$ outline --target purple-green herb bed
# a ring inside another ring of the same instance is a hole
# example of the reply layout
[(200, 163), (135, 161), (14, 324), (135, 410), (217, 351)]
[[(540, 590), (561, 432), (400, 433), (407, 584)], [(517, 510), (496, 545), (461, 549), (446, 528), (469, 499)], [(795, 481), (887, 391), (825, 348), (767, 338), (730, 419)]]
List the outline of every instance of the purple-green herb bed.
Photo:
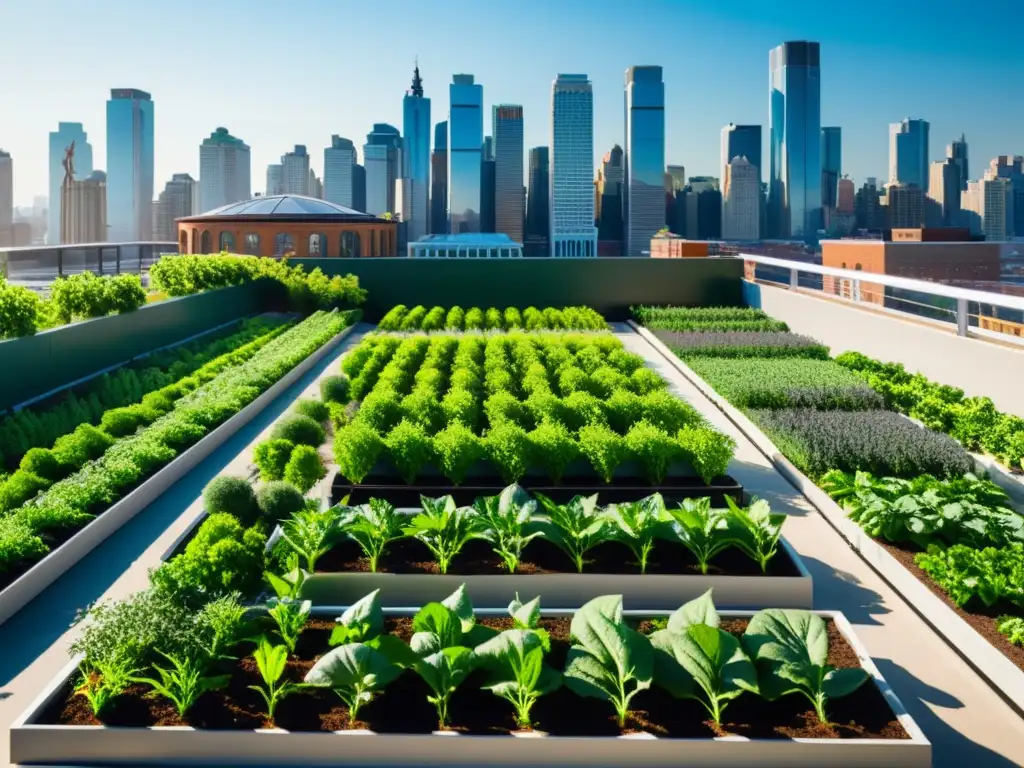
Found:
[(684, 332), (664, 330), (656, 330), (653, 334), (681, 357), (698, 355), (712, 357), (741, 358), (791, 357), (827, 360), (829, 356), (829, 349), (814, 339), (807, 336), (786, 332), (754, 331), (724, 331)]

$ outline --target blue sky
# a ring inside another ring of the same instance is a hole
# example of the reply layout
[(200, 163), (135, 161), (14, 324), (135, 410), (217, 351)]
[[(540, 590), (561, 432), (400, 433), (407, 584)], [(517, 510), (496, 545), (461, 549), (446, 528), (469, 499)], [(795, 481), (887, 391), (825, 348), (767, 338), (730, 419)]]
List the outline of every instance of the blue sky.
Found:
[(843, 170), (859, 182), (866, 176), (884, 176), (887, 166), (887, 124), (909, 116), (931, 121), (931, 159), (940, 159), (948, 142), (964, 131), (969, 143), (973, 177), (997, 154), (1024, 152), (1024, 49), (1009, 34), (1024, 22), (1021, 0), (782, 1), (748, 0), (485, 0), (174, 0), (0, 0), (0, 73), (0, 146), (14, 155), (16, 204), (27, 204), (47, 187), (47, 135), (61, 121), (83, 122), (93, 144), (96, 168), (105, 168), (105, 102), (111, 87), (136, 87), (153, 93), (156, 112), (156, 190), (175, 172), (198, 173), (198, 143), (218, 126), (225, 126), (252, 146), (254, 192), (263, 189), (266, 165), (296, 144), (307, 144), (320, 174), (323, 148), (335, 132), (362, 144), (374, 121), (401, 125), (401, 101), (417, 54), (435, 122), (445, 118), (451, 73), (470, 72), (483, 84), (488, 132), (492, 102), (524, 105), (526, 147), (548, 143), (550, 84), (558, 72), (587, 72), (595, 86), (595, 161), (623, 136), (623, 72), (631, 64), (663, 65), (666, 85), (666, 160), (686, 167), (688, 175), (717, 174), (720, 128), (729, 122), (764, 124), (767, 142), (767, 68), (769, 48), (788, 39), (812, 39), (822, 43), (822, 123), (843, 127)]

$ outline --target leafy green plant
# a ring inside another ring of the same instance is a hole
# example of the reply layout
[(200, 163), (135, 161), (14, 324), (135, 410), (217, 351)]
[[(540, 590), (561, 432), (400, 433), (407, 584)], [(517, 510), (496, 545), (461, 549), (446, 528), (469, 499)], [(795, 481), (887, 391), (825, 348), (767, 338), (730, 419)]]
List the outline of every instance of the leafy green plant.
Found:
[(257, 492), (257, 504), (264, 519), (276, 523), (287, 519), (297, 512), (305, 508), (306, 501), (301, 491), (290, 483), (282, 481), (274, 481), (262, 486)]
[(521, 560), (523, 549), (535, 538), (544, 534), (536, 527), (534, 515), (537, 505), (520, 486), (514, 484), (505, 488), (500, 495), (479, 498), (474, 501), (473, 510), (486, 522), (487, 528), (483, 534), (492, 544), (496, 553), (501, 557), (509, 573), (515, 573)]
[(294, 513), (291, 518), (282, 523), (282, 540), (303, 559), (306, 571), (314, 572), (317, 560), (343, 538), (345, 521), (344, 514), (347, 510), (336, 507), (321, 511), (317, 500), (309, 500), (304, 508)]
[(915, 559), (916, 564), (960, 607), (976, 602), (990, 608), (1005, 602), (1024, 607), (1024, 545), (1016, 543), (999, 548), (990, 547), (978, 549), (961, 545), (956, 545), (943, 549), (933, 545), (927, 553), (918, 554)]
[(767, 565), (777, 553), (783, 525), (788, 517), (784, 514), (771, 512), (769, 503), (765, 500), (754, 497), (747, 508), (740, 507), (730, 496), (726, 496), (729, 513), (728, 523), (732, 529), (731, 541), (766, 572)]
[(559, 423), (543, 422), (528, 434), (528, 452), (547, 473), (552, 482), (559, 483), (570, 464), (581, 456), (580, 448), (567, 429)]
[(99, 717), (115, 698), (122, 694), (134, 680), (139, 670), (132, 667), (129, 660), (118, 658), (100, 659), (94, 662), (84, 662), (80, 666), (80, 677), (75, 692), (88, 700), (94, 716)]
[(258, 692), (263, 698), (266, 703), (268, 720), (273, 721), (277, 704), (284, 698), (301, 689), (298, 684), (282, 679), (287, 664), (288, 650), (286, 645), (273, 645), (264, 635), (259, 641), (253, 655), (258, 670), (263, 681), (263, 685), (250, 685), (249, 688)]
[(264, 571), (263, 575), (268, 585), (272, 588), (279, 599), (289, 598), (294, 599), (298, 597), (303, 583), (310, 574), (300, 568), (296, 567), (283, 574), (278, 575), (270, 571)]
[(523, 728), (532, 728), (531, 710), (539, 698), (558, 689), (562, 681), (560, 673), (544, 663), (544, 641), (538, 632), (518, 628), (505, 631), (473, 649), (477, 662), (487, 669), (488, 679), (483, 688), (507, 700), (514, 706), (516, 723)]
[(275, 623), (277, 633), (290, 653), (294, 653), (298, 639), (309, 618), (312, 605), (310, 601), (306, 600), (301, 601), (288, 598), (272, 598), (268, 603), (268, 613)]
[(677, 698), (698, 700), (706, 709), (714, 722), (720, 725), (722, 714), (728, 704), (745, 691), (758, 693), (757, 672), (737, 638), (719, 627), (719, 619), (708, 590), (705, 594), (681, 607), (669, 617), (667, 628), (656, 631), (650, 637), (653, 653), (654, 683)]
[(997, 619), (997, 629), (1012, 645), (1024, 646), (1024, 618), (1011, 616), (1002, 616)]
[(681, 428), (677, 435), (677, 441), (684, 455), (690, 462), (697, 473), (705, 483), (709, 483), (715, 478), (725, 474), (735, 452), (736, 442), (731, 438), (707, 426), (698, 425)]
[(208, 514), (230, 514), (244, 524), (251, 524), (259, 518), (259, 511), (254, 490), (248, 481), (242, 478), (222, 475), (213, 479), (203, 490), (203, 498), (204, 506)]
[(180, 717), (184, 717), (203, 693), (224, 687), (230, 680), (230, 675), (209, 676), (205, 674), (205, 666), (203, 660), (195, 656), (184, 656), (157, 651), (171, 664), (170, 668), (152, 665), (159, 678), (133, 677), (132, 681), (152, 686), (153, 695), (168, 699), (174, 704)]
[(306, 416), (319, 423), (323, 423), (327, 421), (329, 416), (329, 411), (326, 403), (322, 401), (309, 398), (303, 398), (296, 401), (291, 409), (294, 413)]
[(275, 423), (271, 433), (272, 438), (288, 440), (296, 445), (305, 445), (316, 447), (322, 444), (325, 438), (324, 430), (318, 421), (300, 413), (292, 413), (284, 416)]
[(484, 521), (469, 508), (457, 506), (450, 495), (432, 499), (421, 495), (421, 512), (413, 516), (404, 530), (405, 534), (421, 541), (432, 553), (442, 574), (447, 573), (452, 561), (470, 540), (484, 538)]
[(638, 693), (650, 687), (653, 677), (653, 651), (649, 639), (622, 622), (622, 596), (604, 596), (590, 600), (574, 614), (571, 624), (571, 634), (575, 641), (569, 651), (564, 672), (564, 684), (577, 695), (605, 700), (613, 706), (620, 727), (624, 727), (632, 699)]
[(775, 609), (759, 611), (750, 621), (740, 641), (757, 668), (758, 692), (770, 702), (787, 694), (798, 693), (806, 697), (814, 707), (820, 722), (827, 723), (826, 707), (829, 700), (840, 698), (851, 694), (867, 681), (869, 675), (861, 668), (836, 668), (828, 664), (828, 632), (824, 619), (808, 611)]
[(204, 648), (210, 661), (234, 659), (229, 653), (248, 634), (250, 609), (241, 603), (239, 593), (232, 593), (215, 599), (206, 604), (197, 612), (195, 620), (204, 636)]
[(369, 569), (372, 573), (377, 571), (380, 559), (392, 542), (402, 539), (407, 535), (404, 528), (407, 521), (406, 515), (398, 513), (393, 505), (384, 500), (372, 498), (368, 503), (354, 508), (351, 516), (347, 517), (344, 526), (344, 533), (358, 544), (369, 562)]
[(616, 468), (627, 458), (629, 451), (625, 439), (606, 426), (600, 425), (584, 426), (579, 432), (579, 446), (582, 453), (590, 462), (598, 474), (605, 483), (611, 483)]
[(630, 454), (638, 460), (643, 467), (646, 478), (653, 486), (662, 483), (667, 475), (670, 467), (683, 453), (677, 441), (661, 429), (642, 419), (631, 427), (625, 436), (625, 444)]
[(679, 508), (667, 510), (673, 521), (669, 528), (675, 538), (687, 548), (696, 559), (703, 575), (707, 573), (710, 561), (719, 554), (734, 545), (735, 539), (729, 528), (729, 515), (728, 510), (712, 508), (710, 497), (684, 499)]
[(403, 419), (387, 436), (384, 441), (391, 459), (394, 463), (403, 481), (408, 484), (414, 483), (417, 475), (422, 468), (430, 462), (433, 457), (433, 444), (429, 435), (422, 425)]
[(366, 643), (380, 636), (384, 628), (384, 619), (380, 601), (378, 589), (365, 596), (346, 609), (344, 613), (336, 619), (337, 624), (333, 629), (329, 641), (330, 646), (334, 646), (350, 643)]
[(38, 325), (38, 319), (41, 307), (41, 301), (36, 293), (27, 287), (10, 284), (0, 276), (0, 338), (7, 338), (32, 335), (36, 332)]
[(395, 663), (387, 653), (363, 643), (347, 643), (334, 648), (319, 659), (303, 680), (308, 686), (330, 688), (339, 696), (349, 709), (349, 717), (352, 722), (357, 722), (361, 708), (370, 702), (402, 673), (402, 667)]
[(542, 524), (541, 528), (546, 538), (561, 549), (573, 562), (578, 572), (582, 573), (587, 553), (597, 546), (615, 539), (617, 530), (614, 523), (601, 511), (597, 508), (597, 493), (588, 497), (576, 496), (566, 505), (557, 504), (543, 494), (535, 493), (536, 497), (543, 507), (549, 518), (548, 524)]
[(327, 471), (316, 449), (307, 445), (297, 445), (294, 449), (285, 468), (284, 480), (290, 483), (303, 492), (307, 492), (320, 480), (326, 476)]
[(371, 427), (359, 421), (355, 421), (336, 431), (334, 443), (334, 456), (341, 475), (354, 483), (360, 483), (369, 474), (386, 446), (380, 435)]
[(453, 694), (474, 669), (476, 660), (473, 651), (464, 644), (463, 622), (455, 610), (441, 603), (427, 603), (416, 615), (413, 620), (414, 633), (411, 643), (412, 650), (416, 655), (414, 669), (432, 691), (427, 700), (434, 705), (438, 715), (439, 729), (447, 727), (449, 701)]
[(486, 452), (491, 461), (498, 469), (503, 480), (508, 483), (515, 483), (525, 474), (529, 466), (531, 441), (527, 433), (518, 423), (502, 422), (488, 432), (483, 441)]
[(444, 475), (456, 485), (461, 483), (469, 469), (484, 456), (484, 447), (480, 438), (461, 422), (454, 422), (433, 437), (433, 445), (436, 459)]
[(660, 493), (655, 493), (636, 502), (627, 502), (610, 505), (606, 511), (607, 516), (619, 527), (615, 537), (628, 546), (640, 564), (641, 573), (646, 573), (649, 556), (657, 539), (663, 535), (666, 524), (666, 513), (664, 501)]
[(296, 444), (284, 439), (270, 439), (257, 444), (254, 449), (254, 461), (260, 473), (260, 479), (266, 482), (283, 480), (284, 472)]
[(319, 385), (322, 400), (326, 403), (346, 403), (348, 399), (349, 380), (345, 377), (340, 375), (330, 375), (322, 378)]

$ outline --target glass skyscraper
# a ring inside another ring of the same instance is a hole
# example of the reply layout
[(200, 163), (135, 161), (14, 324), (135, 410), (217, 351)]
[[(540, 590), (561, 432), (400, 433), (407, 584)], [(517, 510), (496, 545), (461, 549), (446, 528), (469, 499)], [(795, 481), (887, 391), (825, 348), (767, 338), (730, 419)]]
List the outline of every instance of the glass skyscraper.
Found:
[(593, 140), (593, 95), (591, 82), (585, 74), (559, 74), (552, 86), (552, 135), (550, 151), (550, 191), (549, 196), (551, 233), (549, 243), (551, 255), (555, 257), (597, 257), (597, 231), (595, 226)]
[(152, 205), (154, 193), (154, 104), (149, 93), (136, 89), (111, 89), (111, 97), (107, 103), (107, 208), (108, 242), (147, 241), (152, 237)]
[(324, 159), (323, 194), (325, 200), (352, 209), (354, 205), (353, 187), (354, 183), (354, 169), (357, 159), (356, 149), (352, 141), (338, 135), (332, 135), (330, 147), (324, 149)]
[(385, 213), (394, 213), (396, 209), (395, 189), (397, 180), (401, 174), (402, 137), (398, 129), (388, 124), (374, 124), (373, 129), (368, 135), (363, 150), (365, 173), (365, 197), (366, 212), (379, 216)]
[(531, 238), (548, 240), (549, 232), (549, 148), (544, 146), (530, 148), (529, 155), (529, 170), (528, 197), (526, 221), (526, 235)]
[(922, 120), (909, 118), (890, 125), (889, 170), (889, 182), (916, 186), (927, 192), (929, 187), (929, 122)]
[(625, 248), (624, 255), (638, 257), (649, 251), (651, 238), (665, 226), (666, 215), (664, 182), (665, 155), (664, 85), (661, 66), (634, 66), (625, 71), (625, 145), (624, 160), (625, 182), (623, 186), (625, 219)]
[(798, 41), (784, 43), (771, 51), (769, 57), (770, 96), (769, 101), (770, 166), (768, 215), (769, 237), (783, 239), (815, 240), (821, 221), (820, 95), (820, 44), (815, 42)]
[(480, 232), (482, 175), (483, 119), (483, 87), (475, 82), (472, 74), (455, 74), (450, 85), (450, 108), (448, 124), (448, 199), (449, 233)]
[(51, 245), (61, 244), (61, 203), (62, 199), (61, 188), (65, 173), (62, 165), (65, 155), (65, 150), (74, 142), (75, 146), (74, 157), (76, 180), (87, 179), (94, 171), (92, 147), (87, 138), (87, 134), (81, 123), (59, 122), (57, 131), (49, 133), (49, 197), (47, 243)]
[(721, 152), (720, 163), (724, 178), (724, 170), (734, 157), (745, 157), (747, 161), (758, 168), (759, 183), (763, 175), (762, 158), (762, 127), (758, 125), (736, 125), (731, 123), (722, 129), (721, 138)]
[(822, 204), (823, 208), (835, 210), (838, 203), (838, 182), (841, 176), (841, 127), (829, 126), (821, 129)]
[(425, 97), (418, 66), (414, 70), (414, 74), (410, 90), (406, 92), (403, 101), (403, 129), (402, 178), (411, 180), (411, 216), (405, 215), (404, 220), (407, 226), (407, 237), (411, 242), (428, 234), (428, 206), (430, 175), (431, 99)]
[(431, 156), (431, 197), (430, 201), (431, 219), (430, 230), (431, 234), (443, 234), (448, 232), (447, 201), (447, 174), (448, 170), (447, 151), (447, 121), (443, 121), (436, 124), (434, 130), (434, 150)]
[(495, 172), (495, 231), (506, 234), (515, 242), (522, 243), (524, 239), (524, 220), (525, 216), (523, 186), (524, 170), (523, 166), (524, 156), (523, 109), (521, 105), (494, 105), (492, 113), (492, 124)]

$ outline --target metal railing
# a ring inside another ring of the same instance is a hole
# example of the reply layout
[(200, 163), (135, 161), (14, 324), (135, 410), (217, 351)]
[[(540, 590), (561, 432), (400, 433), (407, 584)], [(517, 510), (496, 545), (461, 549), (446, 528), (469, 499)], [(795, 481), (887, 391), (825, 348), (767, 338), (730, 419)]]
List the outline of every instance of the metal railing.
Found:
[(44, 290), (58, 277), (90, 271), (100, 275), (110, 275), (126, 273), (145, 275), (151, 265), (164, 255), (178, 253), (178, 244), (174, 242), (158, 241), (139, 242), (69, 244), (64, 245), (0, 248), (0, 274), (10, 282), (23, 285), (38, 290)]
[(1020, 342), (1024, 341), (1024, 296), (983, 291), (928, 281), (826, 266), (747, 253), (739, 253), (735, 255), (748, 263), (747, 278), (766, 283), (782, 285), (792, 290), (821, 293), (831, 299), (869, 305), (874, 309), (912, 315), (917, 319), (955, 326), (957, 335), (1002, 339)]

